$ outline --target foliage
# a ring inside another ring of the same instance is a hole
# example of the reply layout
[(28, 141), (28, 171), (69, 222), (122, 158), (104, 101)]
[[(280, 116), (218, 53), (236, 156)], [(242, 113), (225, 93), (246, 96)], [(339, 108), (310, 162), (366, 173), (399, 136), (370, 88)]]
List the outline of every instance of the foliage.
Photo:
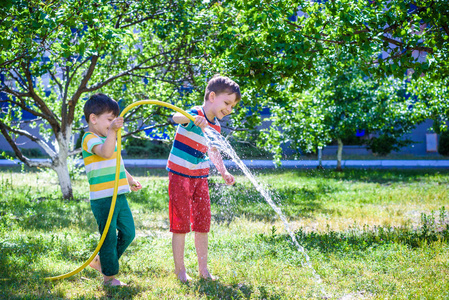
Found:
[[(391, 102), (387, 104), (378, 103), (380, 108), (376, 113), (387, 111), (389, 122), (379, 122), (378, 127), (399, 130), (398, 126), (405, 125), (404, 132), (408, 131), (407, 117), (412, 117), (411, 125), (424, 117), (447, 120), (447, 93), (442, 92), (446, 87), (449, 70), (448, 58), (449, 30), (446, 24), (449, 14), (445, 1), (344, 1), (294, 1), (283, 0), (274, 2), (258, 1), (238, 1), (234, 4), (226, 3), (214, 7), (221, 23), (216, 24), (216, 31), (220, 38), (217, 43), (207, 45), (219, 56), (208, 65), (212, 72), (219, 70), (238, 78), (245, 89), (245, 105), (255, 109), (269, 107), (276, 124), (263, 136), (259, 145), (279, 151), (279, 144), (284, 141), (291, 141), (303, 144), (304, 151), (311, 151), (316, 145), (329, 143), (329, 127), (323, 124), (325, 114), (320, 106), (329, 107), (336, 104), (330, 99), (325, 99), (315, 107), (309, 104), (315, 97), (309, 92), (319, 85), (315, 78), (326, 74), (330, 78), (347, 77), (350, 69), (355, 68), (367, 76), (368, 80), (383, 87), (384, 96), (406, 89), (415, 98), (408, 100), (409, 104)], [(357, 115), (364, 103), (354, 103), (346, 106), (347, 121), (353, 112)], [(257, 113), (250, 116), (251, 122), (243, 123), (242, 127), (262, 123)], [(403, 108), (414, 101), (414, 112), (425, 110), (420, 117)], [(433, 97), (425, 99), (435, 85), (440, 87)], [(247, 113), (248, 108), (236, 115), (235, 120), (242, 120)], [(366, 93), (359, 102), (371, 103), (372, 99), (365, 99)], [(405, 79), (412, 79), (405, 89), (402, 85)], [(347, 125), (343, 131), (357, 129)], [(334, 132), (341, 136), (341, 127)], [(278, 132), (285, 127), (288, 132)], [(368, 81), (364, 88), (370, 89)], [(370, 92), (362, 89), (361, 94)], [(323, 65), (328, 69), (323, 72)], [(336, 113), (335, 118), (342, 117)]]
[[(210, 5), (197, 0), (193, 6), (191, 1), (164, 2), (142, 1), (117, 2), (108, 0), (58, 1), (9, 1), (0, 6), (2, 18), (0, 30), (0, 44), (2, 48), (0, 56), (1, 92), (7, 96), (1, 100), (0, 130), (13, 149), (17, 157), (29, 166), (47, 167), (56, 170), (61, 179), (61, 187), (65, 197), (72, 198), (70, 182), (64, 182), (67, 178), (66, 160), (68, 156), (79, 152), (71, 143), (72, 133), (86, 128), (82, 118), (84, 101), (93, 93), (102, 92), (119, 101), (122, 107), (137, 100), (153, 98), (184, 107), (197, 100), (196, 94), (185, 94), (181, 103), (179, 91), (182, 85), (195, 86), (196, 61), (205, 54), (198, 51), (198, 44), (207, 40), (207, 23), (212, 21), (200, 13)], [(127, 132), (123, 136), (134, 134), (145, 129), (166, 127), (169, 133), (174, 131), (168, 120), (171, 111), (157, 107), (138, 107), (126, 116)], [(50, 157), (50, 162), (33, 162), (17, 147), (15, 140), (20, 134), (37, 143)], [(34, 136), (24, 129), (23, 113), (31, 115), (31, 127), (39, 126), (40, 136)]]
[(235, 134), (235, 131), (231, 136), (226, 137), (229, 141), (229, 143), (241, 159), (266, 159), (272, 157), (272, 153), (257, 145), (257, 141), (259, 138), (260, 133), (256, 130), (252, 130), (247, 132)]
[(449, 132), (448, 130), (441, 132), (439, 139), (438, 150), (439, 154), (446, 156), (449, 156)]
[[(371, 76), (366, 76), (358, 68), (348, 68), (344, 74), (333, 75), (328, 65), (320, 69), (321, 73), (314, 80), (314, 87), (297, 95), (300, 101), (276, 105), (272, 108), (273, 116), (273, 126), (263, 133), (263, 140), (260, 145), (273, 147), (278, 156), (281, 150), (280, 145), (284, 143), (290, 142), (293, 149), (301, 148), (305, 152), (314, 152), (317, 146), (325, 146), (336, 140), (346, 140), (356, 136), (356, 131), (362, 129), (369, 133), (378, 133), (382, 136), (387, 135), (393, 146), (406, 146), (410, 141), (402, 139), (403, 134), (409, 132), (417, 124), (423, 121), (425, 114), (423, 106), (410, 98), (406, 98), (403, 85), (400, 80), (389, 78), (382, 80), (377, 80)], [(373, 144), (381, 140), (375, 139), (367, 143), (377, 150)], [(282, 132), (275, 135), (274, 131), (278, 128), (282, 128)]]
[(408, 145), (414, 141), (410, 140), (404, 140), (392, 137), (384, 134), (377, 137), (373, 137), (366, 142), (367, 146), (367, 149), (371, 150), (375, 154), (382, 156), (386, 156), (393, 151), (399, 151), (403, 147)]
[[(242, 85), (243, 95), (241, 107), (234, 115), (231, 125), (241, 130), (236, 136), (243, 140), (246, 130), (261, 125), (261, 109), (270, 108), (274, 123), (266, 133), (260, 136), (258, 146), (279, 153), (281, 143), (287, 142), (296, 148), (300, 145), (306, 151), (312, 151), (317, 145), (330, 143), (331, 134), (352, 134), (357, 116), (371, 105), (375, 98), (380, 101), (372, 113), (385, 117), (373, 131), (394, 136), (390, 131), (404, 126), (404, 132), (421, 117), (404, 108), (404, 102), (382, 101), (407, 78), (413, 79), (407, 86), (408, 92), (416, 98), (413, 108), (426, 110), (426, 116), (443, 121), (448, 118), (445, 92), (448, 75), (448, 7), (444, 1), (419, 0), (363, 1), (307, 1), (301, 0), (253, 1), (135, 1), (119, 2), (107, 0), (59, 1), (9, 1), (1, 4), (0, 61), (2, 80), (1, 90), (9, 95), (1, 120), (1, 130), (21, 160), (32, 165), (14, 144), (16, 135), (24, 135), (38, 143), (53, 161), (45, 167), (53, 167), (65, 162), (73, 146), (68, 142), (72, 132), (83, 129), (81, 105), (90, 94), (101, 91), (119, 99), (122, 107), (139, 99), (154, 98), (185, 107), (200, 102), (207, 79), (217, 72), (228, 75)], [(171, 135), (174, 131), (165, 108), (137, 108), (127, 116), (128, 136), (147, 128), (166, 128)], [(332, 97), (351, 88), (326, 95), (325, 88), (319, 96), (318, 86), (330, 89), (337, 86), (336, 78), (350, 77), (350, 68), (355, 68), (370, 79), (367, 83), (360, 82), (359, 86), (367, 90), (346, 97), (351, 103), (336, 103)], [(42, 120), (40, 128), (43, 139), (36, 139), (20, 127), (21, 111), (33, 114), (36, 122)], [(342, 119), (349, 125), (332, 130), (328, 122), (330, 109), (338, 110), (334, 117)], [(372, 96), (374, 83), (383, 88), (382, 95)], [(192, 91), (181, 96), (180, 86)], [(55, 139), (58, 145), (57, 152), (50, 145)], [(332, 79), (326, 87), (325, 74)], [(434, 93), (430, 99), (425, 96)]]
[(423, 77), (416, 80), (414, 80), (407, 84), (407, 88), (408, 92), (415, 97), (417, 101), (426, 107), (426, 116), (434, 120), (434, 129), (435, 133), (439, 133), (446, 130), (449, 122), (449, 78), (432, 79), (432, 78)]
[(142, 138), (127, 138), (124, 146), (126, 150), (127, 156), (138, 158), (144, 158), (148, 159), (153, 158), (167, 158), (170, 152), (171, 148), (171, 143), (164, 142), (160, 141), (153, 141)]
[[(330, 61), (335, 60), (342, 64), (351, 65), (355, 63), (364, 69), (377, 76), (392, 75), (401, 79), (411, 73), (414, 79), (419, 78), (423, 73), (431, 79), (448, 78), (449, 70), (448, 58), (449, 34), (447, 24), (449, 13), (449, 9), (444, 1), (431, 1), (427, 0), (415, 1), (394, 0), (389, 2), (381, 1), (332, 1), (314, 2), (302, 1), (300, 7), (304, 15), (300, 17), (298, 24), (291, 24), (293, 28), (299, 29), (308, 40), (312, 43), (314, 48)], [(340, 71), (339, 67), (335, 69), (336, 73)]]

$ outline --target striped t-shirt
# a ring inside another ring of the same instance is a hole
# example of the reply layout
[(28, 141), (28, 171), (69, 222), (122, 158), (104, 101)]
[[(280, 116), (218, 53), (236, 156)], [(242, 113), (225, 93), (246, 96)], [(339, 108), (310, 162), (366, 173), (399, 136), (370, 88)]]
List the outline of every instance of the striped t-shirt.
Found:
[[(204, 178), (209, 176), (209, 159), (206, 155), (208, 148), (202, 129), (191, 121), (187, 124), (179, 124), (168, 160), (166, 169), (170, 172), (186, 177), (197, 178)], [(205, 117), (211, 127), (221, 133), (221, 127), (216, 117), (212, 122), (206, 118), (202, 107), (197, 106), (187, 111), (187, 112), (193, 116), (200, 116)]]
[[(115, 179), (117, 152), (117, 147), (116, 147), (113, 155), (110, 159), (106, 159), (92, 152), (94, 146), (103, 144), (107, 137), (100, 137), (91, 132), (86, 132), (83, 137), (82, 144), (82, 153), (85, 167), (90, 188), (90, 200), (94, 200), (113, 196)], [(117, 195), (130, 192), (129, 184), (127, 179), (123, 161), (121, 158), (120, 163), (120, 174)]]

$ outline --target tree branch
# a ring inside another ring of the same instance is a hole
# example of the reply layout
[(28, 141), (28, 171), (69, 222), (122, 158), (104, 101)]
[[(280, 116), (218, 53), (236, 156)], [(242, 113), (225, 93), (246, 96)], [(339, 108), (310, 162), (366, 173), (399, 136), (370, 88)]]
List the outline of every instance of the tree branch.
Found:
[(182, 80), (167, 80), (160, 78), (158, 78), (150, 76), (143, 75), (131, 73), (128, 74), (128, 75), (137, 77), (142, 78), (154, 80), (156, 80), (173, 84), (176, 84), (182, 82)]
[(143, 106), (139, 106), (136, 108), (131, 110), (126, 116), (124, 120), (125, 120), (125, 122), (133, 121), (133, 120), (129, 118), (131, 117), (139, 111), (142, 107)]
[(68, 79), (69, 77), (70, 67), (66, 65), (63, 69), (65, 73), (65, 77), (66, 81), (64, 89), (64, 93), (63, 93), (61, 98), (62, 103), (61, 108), (61, 126), (63, 135), (66, 137), (66, 133), (67, 125), (70, 124), (68, 120), (67, 101), (69, 87), (69, 83)]
[(17, 74), (18, 78), (14, 76), (13, 72), (10, 69), (9, 73), (12, 78), (21, 86), (24, 91), (26, 91), (28, 90), (26, 86), (24, 84), (25, 81), (18, 71), (14, 68), (11, 69)]
[(23, 54), (21, 55), (20, 55), (13, 59), (8, 61), (6, 61), (0, 64), (0, 67), (6, 67), (8, 65), (12, 64), (17, 61), (22, 59), (27, 55)]
[(22, 63), (22, 68), (24, 72), (27, 79), (28, 87), (28, 89), (30, 96), (35, 102), (39, 108), (45, 116), (45, 119), (48, 121), (52, 128), (55, 134), (60, 131), (60, 126), (56, 119), (54, 114), (48, 107), (44, 101), (35, 93), (34, 88), (32, 82), (32, 76), (30, 71), (28, 67), (29, 63), (29, 61), (27, 66), (25, 63)]
[[(428, 47), (416, 46), (412, 47), (405, 47), (405, 50), (413, 50), (424, 51), (429, 53), (433, 53), (433, 49)], [(391, 38), (389, 38), (385, 36), (380, 36), (381, 39), (397, 46), (400, 47), (404, 48), (404, 43), (400, 42), (397, 41)]]
[(75, 108), (77, 104), (82, 93), (88, 91), (87, 86), (87, 84), (91, 77), (95, 69), (98, 59), (98, 55), (93, 55), (95, 56), (92, 56), (90, 65), (77, 90), (74, 94), (69, 102), (69, 111), (68, 122), (70, 125), (73, 121), (75, 113)]
[[(9, 99), (0, 101), (0, 103), (9, 103), (17, 105), (22, 109), (28, 112), (29, 112), (37, 117), (40, 117), (45, 119), (46, 116), (34, 110), (33, 110), (27, 106), (26, 105), (25, 101), (21, 96), (20, 94), (12, 94), (15, 92), (10, 90), (6, 92), (8, 93), (15, 96), (21, 100), (21, 102), (19, 102)], [(24, 95), (28, 96), (27, 94)]]
[[(147, 20), (152, 19), (156, 16), (161, 15), (162, 15), (166, 12), (160, 11), (152, 15), (135, 21), (131, 23), (125, 25), (121, 25), (120, 28), (126, 28), (132, 26), (136, 24), (141, 23)], [(134, 19), (133, 17), (132, 19)]]
[(50, 70), (49, 73), (50, 75), (56, 83), (59, 88), (61, 96), (63, 93), (63, 89), (62, 85), (56, 77)]
[(165, 123), (159, 124), (158, 125), (150, 126), (143, 128), (138, 129), (132, 132), (129, 132), (122, 136), (122, 137), (126, 137), (134, 134), (145, 130), (158, 128), (165, 127), (171, 124), (168, 122)]
[(0, 121), (0, 130), (3, 135), (13, 150), (19, 160), (26, 164), (27, 166), (32, 167), (52, 167), (52, 163), (50, 162), (34, 162), (22, 154), (21, 150), (19, 149), (17, 145), (10, 136), (9, 136), (7, 127), (4, 123)]
[(32, 141), (38, 144), (50, 157), (54, 157), (56, 154), (50, 147), (39, 138), (33, 135), (27, 131), (19, 129), (16, 129), (12, 128), (1, 121), (0, 122), (4, 128), (10, 132), (12, 132), (26, 137)]
[(447, 35), (449, 36), (449, 29), (448, 25), (444, 24), (446, 25), (442, 25), (443, 28)]
[[(144, 67), (141, 68), (137, 66), (122, 72), (116, 75), (110, 77), (104, 81), (96, 84), (90, 87), (85, 89), (86, 92), (91, 92), (99, 89), (116, 79), (127, 75), (130, 75), (130, 72), (141, 69), (150, 69), (155, 68), (160, 66), (164, 66), (166, 64), (157, 64), (159, 65), (154, 65), (150, 67), (142, 68)], [(149, 60), (148, 58), (147, 62)]]
[(83, 65), (90, 60), (90, 57), (86, 59), (73, 69), (72, 75), (70, 76), (68, 80), (69, 84), (70, 84), (73, 78), (76, 74), (79, 68)]
[(68, 151), (68, 155), (71, 156), (76, 155), (80, 153), (82, 153), (82, 148), (78, 148), (71, 151)]

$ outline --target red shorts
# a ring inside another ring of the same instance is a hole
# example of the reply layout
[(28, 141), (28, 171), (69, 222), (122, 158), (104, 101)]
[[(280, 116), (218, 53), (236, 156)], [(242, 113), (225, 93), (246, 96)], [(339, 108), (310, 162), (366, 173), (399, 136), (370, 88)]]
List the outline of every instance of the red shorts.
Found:
[(207, 233), (210, 229), (211, 216), (209, 190), (207, 178), (192, 178), (186, 177), (169, 172), (169, 206), (170, 232), (177, 233), (187, 233), (191, 230), (197, 232)]

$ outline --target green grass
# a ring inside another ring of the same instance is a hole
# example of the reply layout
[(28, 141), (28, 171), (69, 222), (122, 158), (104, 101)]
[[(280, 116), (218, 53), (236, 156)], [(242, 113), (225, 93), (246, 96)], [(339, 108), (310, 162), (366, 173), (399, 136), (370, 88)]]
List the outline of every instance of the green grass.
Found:
[(322, 280), (322, 284), (317, 283), (311, 269), (304, 265), (304, 257), (292, 242), (278, 216), (244, 177), (238, 175), (236, 187), (226, 187), (218, 176), (210, 180), (213, 219), (209, 242), (209, 264), (211, 272), (221, 278), (216, 283), (198, 279), (196, 257), (192, 234), (188, 235), (185, 252), (187, 269), (193, 280), (188, 284), (180, 284), (174, 276), (167, 208), (168, 199), (167, 188), (168, 180), (164, 170), (129, 169), (130, 173), (138, 177), (145, 188), (128, 196), (136, 224), (137, 236), (122, 258), (119, 279), (129, 283), (127, 288), (109, 288), (102, 286), (100, 275), (90, 267), (69, 279), (51, 282), (41, 278), (69, 272), (83, 263), (95, 249), (99, 236), (88, 201), (88, 188), (84, 175), (73, 182), (75, 201), (62, 201), (56, 178), (49, 172), (0, 171), (0, 298), (7, 299), (110, 299), (287, 299), (296, 298), (367, 299), (449, 299), (449, 227), (448, 204), (449, 170), (376, 170), (348, 169), (343, 172), (334, 172), (330, 170), (294, 171), (262, 170), (256, 175), (271, 191), (274, 200), (286, 215), (290, 227), (299, 243), (306, 248), (313, 268)]

